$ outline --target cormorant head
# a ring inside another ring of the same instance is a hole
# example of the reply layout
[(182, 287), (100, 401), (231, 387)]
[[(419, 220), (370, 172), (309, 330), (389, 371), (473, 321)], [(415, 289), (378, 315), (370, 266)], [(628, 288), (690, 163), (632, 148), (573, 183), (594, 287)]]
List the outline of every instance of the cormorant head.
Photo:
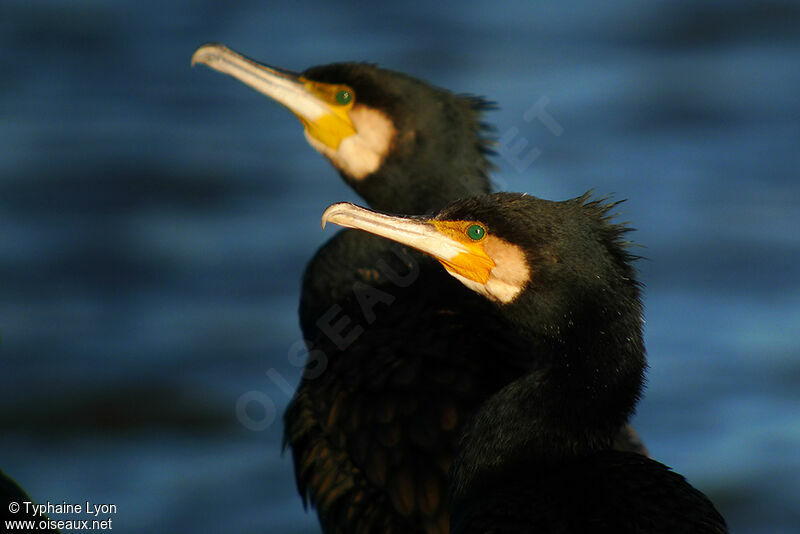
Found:
[(347, 183), (375, 208), (407, 213), (423, 213), (441, 207), (452, 199), (489, 192), (488, 140), (482, 135), (486, 127), (478, 116), (491, 105), (476, 97), (455, 95), (408, 76), (364, 63), (338, 63), (310, 68), (302, 73), (295, 73), (260, 64), (216, 43), (199, 47), (192, 59), (192, 63), (203, 63), (216, 70), (229, 74), (289, 108), (303, 123), (308, 142), (337, 168)]
[(324, 212), (323, 220), (377, 234), (416, 248), (435, 257), (448, 272), (468, 287), (500, 305), (506, 313), (526, 317), (534, 313), (539, 324), (558, 325), (564, 316), (574, 315), (574, 309), (584, 307), (587, 300), (592, 299), (609, 312), (618, 306), (640, 313), (639, 290), (623, 237), (628, 228), (609, 221), (608, 210), (616, 204), (591, 201), (588, 194), (563, 202), (554, 202), (519, 193), (498, 193), (456, 201), (430, 217), (398, 217), (372, 211), (347, 203), (334, 204)]

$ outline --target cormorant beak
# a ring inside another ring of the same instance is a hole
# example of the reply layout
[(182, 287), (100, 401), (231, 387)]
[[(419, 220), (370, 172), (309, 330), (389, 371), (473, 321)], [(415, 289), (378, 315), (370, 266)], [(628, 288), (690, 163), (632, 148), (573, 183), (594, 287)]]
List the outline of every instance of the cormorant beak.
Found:
[(474, 289), (473, 284), (486, 285), (495, 263), (485, 251), (480, 241), (473, 241), (466, 234), (465, 230), (471, 223), (463, 221), (442, 221), (430, 218), (418, 217), (393, 216), (360, 207), (350, 203), (343, 202), (334, 204), (327, 208), (322, 216), (322, 227), (331, 222), (345, 227), (363, 230), (392, 240), (424, 252), (436, 258), (451, 274), (470, 287)]
[(334, 150), (338, 149), (342, 140), (357, 133), (348, 113), (353, 104), (351, 97), (347, 104), (337, 103), (337, 94), (349, 90), (346, 86), (312, 81), (299, 74), (261, 64), (235, 52), (221, 44), (211, 43), (202, 46), (195, 51), (190, 64), (202, 63), (215, 70), (230, 75), (263, 94), (284, 105), (298, 117), (305, 127), (307, 134)]

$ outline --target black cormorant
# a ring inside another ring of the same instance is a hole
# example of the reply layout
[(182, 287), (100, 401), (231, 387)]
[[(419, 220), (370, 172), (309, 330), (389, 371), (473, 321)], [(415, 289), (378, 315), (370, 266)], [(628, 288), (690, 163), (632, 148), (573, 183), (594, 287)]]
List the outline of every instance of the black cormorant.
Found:
[[(499, 370), (482, 360), (483, 343), (473, 343), (468, 325), (482, 316), (486, 304), (444, 273), (433, 259), (396, 243), (358, 231), (342, 231), (320, 249), (305, 271), (300, 308), (301, 326), (311, 352), (305, 376), (286, 415), (286, 440), (293, 450), (299, 491), (317, 508), (325, 532), (346, 531), (447, 532), (448, 515), (446, 498), (447, 472), (462, 423), (485, 398), (527, 370), (513, 362)], [(491, 105), (477, 97), (457, 95), (402, 74), (361, 63), (343, 63), (314, 67), (299, 75), (260, 64), (214, 43), (197, 49), (192, 63), (200, 62), (235, 77), (288, 107), (304, 124), (307, 141), (330, 160), (348, 184), (374, 207), (395, 212), (422, 214), (436, 210), (457, 198), (489, 193), (489, 144), (480, 113)], [(620, 434), (619, 447), (645, 451), (639, 439), (627, 425)]]
[(508, 322), (502, 333), (516, 337), (519, 352), (512, 357), (529, 362), (528, 371), (489, 397), (465, 426), (451, 472), (452, 533), (589, 532), (648, 533), (725, 533), (725, 522), (709, 500), (682, 477), (656, 461), (639, 454), (609, 450), (619, 429), (633, 412), (640, 395), (645, 368), (640, 289), (624, 237), (627, 227), (609, 221), (610, 203), (590, 200), (588, 195), (562, 202), (552, 202), (521, 194), (501, 193), (454, 202), (432, 217), (394, 217), (345, 203), (331, 205), (321, 219), (389, 238), (434, 256), (447, 272), (493, 306), (495, 313), (473, 318), (467, 335), (484, 349), (487, 368), (507, 366), (507, 339), (495, 339), (498, 316)]

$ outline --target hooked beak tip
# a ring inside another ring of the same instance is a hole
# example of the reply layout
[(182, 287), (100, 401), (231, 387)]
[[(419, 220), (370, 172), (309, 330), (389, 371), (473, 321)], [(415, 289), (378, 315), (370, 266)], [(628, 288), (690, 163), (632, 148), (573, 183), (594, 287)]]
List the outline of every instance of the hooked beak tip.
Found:
[(192, 67), (199, 63), (205, 63), (205, 59), (204, 55), (206, 53), (204, 49), (206, 47), (201, 47), (194, 52), (191, 58), (190, 65)]
[(209, 64), (209, 60), (216, 55), (229, 51), (224, 45), (212, 42), (204, 44), (197, 48), (192, 55), (190, 64), (193, 68), (197, 63)]
[(335, 223), (339, 223), (335, 219), (336, 215), (341, 212), (343, 208), (351, 207), (352, 205), (346, 202), (341, 202), (330, 205), (328, 208), (326, 208), (321, 217), (321, 225), (323, 230), (329, 221)]

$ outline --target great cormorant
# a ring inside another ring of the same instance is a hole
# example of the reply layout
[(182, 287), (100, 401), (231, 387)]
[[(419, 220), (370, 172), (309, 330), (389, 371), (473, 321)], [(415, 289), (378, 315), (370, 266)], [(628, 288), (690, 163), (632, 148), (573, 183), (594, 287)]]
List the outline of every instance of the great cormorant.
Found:
[(432, 217), (394, 217), (345, 203), (330, 206), (321, 220), (364, 230), (416, 248), (436, 258), (447, 272), (492, 306), (494, 313), (472, 319), (467, 336), (485, 349), (484, 358), (491, 366), (504, 367), (509, 356), (495, 324), (499, 317), (508, 323), (501, 333), (524, 341), (513, 358), (529, 361), (529, 371), (490, 396), (465, 426), (451, 472), (452, 533), (589, 532), (645, 533), (727, 533), (726, 523), (710, 501), (683, 478), (655, 460), (633, 453), (609, 450), (619, 429), (633, 412), (641, 392), (645, 367), (640, 289), (624, 237), (627, 227), (610, 221), (611, 203), (590, 200), (588, 195), (562, 202), (552, 202), (521, 194), (503, 193), (456, 201)]
[[(324, 531), (448, 532), (447, 472), (461, 425), (485, 398), (526, 371), (525, 362), (512, 362), (498, 370), (482, 360), (483, 345), (471, 341), (469, 324), (483, 315), (484, 303), (447, 276), (431, 258), (392, 242), (361, 232), (343, 231), (321, 248), (305, 271), (300, 308), (301, 326), (311, 352), (305, 376), (286, 415), (286, 439), (293, 451), (299, 490), (318, 510)], [(233, 76), (286, 106), (302, 121), (309, 143), (329, 159), (349, 185), (374, 207), (395, 212), (422, 214), (435, 210), (456, 199), (489, 192), (489, 144), (480, 113), (491, 105), (477, 97), (457, 95), (402, 74), (361, 63), (341, 63), (311, 68), (300, 75), (261, 64), (214, 43), (199, 48), (191, 59)], [(620, 434), (619, 447), (645, 451), (639, 439), (627, 425)]]

